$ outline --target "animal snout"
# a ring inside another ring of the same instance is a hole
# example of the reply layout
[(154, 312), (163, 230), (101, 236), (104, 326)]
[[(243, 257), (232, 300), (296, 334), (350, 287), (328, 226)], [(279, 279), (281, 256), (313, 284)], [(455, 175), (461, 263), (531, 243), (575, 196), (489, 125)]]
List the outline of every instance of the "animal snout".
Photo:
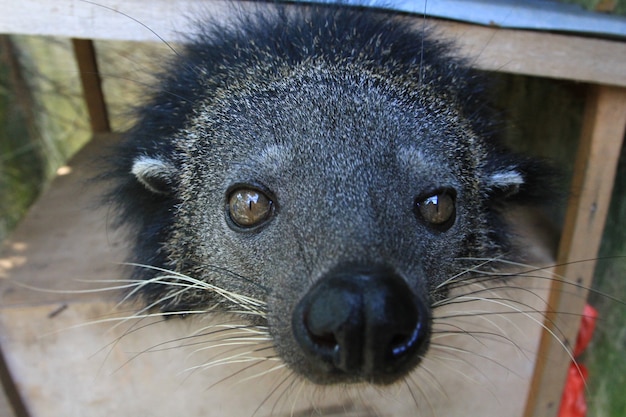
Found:
[(377, 383), (391, 383), (418, 364), (420, 355), (427, 349), (430, 333), (430, 309), (414, 292), (402, 277), (386, 266), (347, 266), (331, 272), (317, 282), (300, 301), (294, 310), (292, 322), (295, 337), (311, 366), (322, 374), (321, 378), (327, 380), (361, 380)]

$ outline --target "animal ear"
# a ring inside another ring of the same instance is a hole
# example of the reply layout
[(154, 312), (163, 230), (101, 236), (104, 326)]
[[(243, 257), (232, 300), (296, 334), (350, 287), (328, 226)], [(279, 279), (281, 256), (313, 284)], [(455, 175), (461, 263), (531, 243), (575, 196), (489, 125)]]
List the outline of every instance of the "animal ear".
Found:
[(172, 187), (175, 182), (176, 168), (167, 160), (149, 156), (143, 155), (134, 159), (131, 171), (140, 183), (144, 185), (147, 189), (156, 194), (163, 195), (169, 195), (172, 191)]
[(486, 184), (487, 192), (493, 199), (500, 200), (514, 201), (521, 203), (541, 204), (547, 201), (554, 201), (554, 197), (559, 197), (562, 188), (563, 176), (561, 171), (551, 162), (546, 160), (516, 155), (492, 165), (493, 168), (486, 173)]
[(515, 167), (511, 167), (495, 171), (490, 173), (486, 181), (486, 185), (489, 193), (498, 195), (505, 198), (512, 196), (519, 193), (520, 189), (526, 182), (523, 173)]

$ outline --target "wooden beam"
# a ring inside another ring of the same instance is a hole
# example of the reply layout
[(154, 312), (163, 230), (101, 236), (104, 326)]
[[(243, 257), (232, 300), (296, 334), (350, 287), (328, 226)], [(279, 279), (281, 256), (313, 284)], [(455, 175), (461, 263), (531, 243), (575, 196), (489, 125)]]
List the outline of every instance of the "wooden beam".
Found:
[(540, 32), (517, 30), (508, 30), (450, 22), (438, 22), (436, 27), (440, 29), (442, 36), (450, 38), (456, 42), (462, 52), (476, 68), (485, 70), (592, 83), (620, 86), (626, 86), (626, 42), (613, 41)]
[(213, 16), (221, 20), (228, 17), (229, 1), (211, 0), (204, 1), (190, 0), (153, 0), (148, 3), (144, 0), (126, 0), (122, 2), (115, 0), (95, 0), (91, 1), (73, 0), (56, 0), (52, 2), (48, 0), (0, 0), (0, 33), (68, 37), (86, 39), (146, 41), (160, 42), (160, 37), (169, 41), (181, 40), (181, 36), (189, 27), (189, 19), (201, 16)]
[(83, 90), (83, 94), (89, 114), (92, 131), (95, 133), (103, 133), (110, 132), (110, 127), (107, 109), (102, 88), (102, 83), (97, 63), (93, 41), (82, 39), (72, 39), (73, 48), (78, 67)]
[(555, 417), (558, 412), (567, 372), (571, 359), (565, 349), (573, 350), (578, 332), (581, 317), (591, 283), (609, 206), (621, 148), (626, 128), (626, 89), (602, 86), (591, 86), (587, 103), (567, 211), (557, 259), (558, 266), (555, 271), (555, 279), (551, 285), (548, 309), (544, 323), (546, 330), (542, 333), (536, 365), (524, 417)]
[[(90, 39), (128, 40), (162, 42), (181, 41), (181, 33), (190, 32), (190, 16), (196, 18), (206, 16), (222, 21), (235, 16), (231, 2), (214, 0), (201, 2), (190, 0), (152, 0), (147, 8), (144, 0), (98, 0), (94, 3), (76, 0), (57, 0), (53, 2), (45, 0), (0, 0), (0, 33), (43, 35)], [(626, 42), (519, 30), (510, 30), (457, 23), (429, 20), (438, 27), (437, 34), (457, 41), (463, 54), (469, 56), (474, 64), (481, 69), (572, 80), (593, 83), (626, 86)], [(417, 18), (418, 29), (422, 27), (423, 18)], [(242, 7), (252, 2), (233, 2)]]

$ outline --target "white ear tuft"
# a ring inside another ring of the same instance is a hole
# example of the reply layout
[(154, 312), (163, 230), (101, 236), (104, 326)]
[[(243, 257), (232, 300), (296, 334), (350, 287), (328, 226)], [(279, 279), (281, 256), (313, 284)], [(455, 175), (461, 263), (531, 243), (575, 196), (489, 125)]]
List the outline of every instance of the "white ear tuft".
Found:
[(165, 195), (170, 193), (170, 187), (173, 183), (173, 180), (176, 173), (175, 167), (167, 161), (144, 155), (137, 157), (134, 161), (131, 172), (147, 189), (157, 194)]
[(489, 176), (487, 185), (489, 189), (497, 189), (506, 191), (507, 195), (512, 195), (517, 193), (519, 189), (525, 182), (523, 175), (519, 172), (515, 170), (511, 169), (512, 170), (500, 171), (494, 173)]

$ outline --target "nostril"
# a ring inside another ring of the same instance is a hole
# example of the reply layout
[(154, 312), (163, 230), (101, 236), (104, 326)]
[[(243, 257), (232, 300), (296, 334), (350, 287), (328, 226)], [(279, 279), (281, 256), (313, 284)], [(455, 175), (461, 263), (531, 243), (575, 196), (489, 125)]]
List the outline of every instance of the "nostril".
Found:
[(305, 313), (304, 320), (305, 328), (312, 343), (320, 348), (325, 349), (334, 349), (338, 344), (338, 342), (333, 331), (325, 329), (319, 328), (314, 321), (309, 319), (309, 314)]
[(420, 327), (419, 322), (414, 328), (413, 332), (404, 334), (399, 334), (394, 336), (391, 341), (388, 350), (389, 354), (388, 359), (390, 360), (394, 360), (403, 356), (411, 352), (418, 343), (420, 343)]
[[(358, 335), (360, 327), (359, 318), (353, 316), (361, 309), (355, 306), (360, 298), (354, 291), (337, 291), (334, 286), (326, 287), (322, 286), (314, 295), (300, 304), (295, 313), (296, 323), (294, 327), (295, 334), (304, 350), (322, 362), (317, 363), (347, 372), (359, 366), (361, 344)], [(298, 325), (297, 316), (300, 316), (302, 325)]]
[(337, 340), (332, 333), (324, 333), (326, 334), (319, 335), (311, 334), (311, 341), (317, 346), (321, 349), (330, 349), (334, 350), (338, 345)]
[(317, 345), (323, 348), (334, 348), (338, 344), (337, 340), (334, 335), (335, 334), (329, 333), (325, 333), (320, 335), (311, 334), (311, 340)]

